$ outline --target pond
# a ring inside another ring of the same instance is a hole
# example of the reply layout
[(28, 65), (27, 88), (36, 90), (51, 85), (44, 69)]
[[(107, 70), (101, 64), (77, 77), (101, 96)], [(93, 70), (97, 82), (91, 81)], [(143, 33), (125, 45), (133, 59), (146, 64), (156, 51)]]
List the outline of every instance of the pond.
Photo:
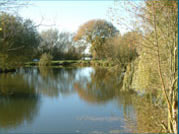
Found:
[(160, 127), (156, 125), (156, 121), (161, 120), (165, 117), (164, 113), (154, 105), (152, 100), (155, 96), (141, 94), (131, 90), (122, 90), (121, 87), (122, 76), (123, 74), (112, 69), (104, 68), (94, 68), (90, 67), (78, 68), (52, 68), (44, 67), (38, 68), (35, 67), (31, 68), (21, 68), (16, 73), (0, 74), (0, 133), (65, 133), (79, 133), (100, 134), (135, 133), (139, 133), (148, 132), (155, 133), (160, 131)]

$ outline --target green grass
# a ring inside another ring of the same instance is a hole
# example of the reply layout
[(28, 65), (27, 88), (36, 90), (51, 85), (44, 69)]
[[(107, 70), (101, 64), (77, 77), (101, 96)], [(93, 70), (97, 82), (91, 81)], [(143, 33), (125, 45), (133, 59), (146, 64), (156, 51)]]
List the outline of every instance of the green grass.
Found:
[[(114, 66), (114, 63), (104, 60), (61, 60), (57, 61), (52, 61), (50, 66), (97, 66), (110, 67)], [(38, 62), (27, 62), (26, 61), (25, 66), (29, 67), (32, 66), (38, 66)]]

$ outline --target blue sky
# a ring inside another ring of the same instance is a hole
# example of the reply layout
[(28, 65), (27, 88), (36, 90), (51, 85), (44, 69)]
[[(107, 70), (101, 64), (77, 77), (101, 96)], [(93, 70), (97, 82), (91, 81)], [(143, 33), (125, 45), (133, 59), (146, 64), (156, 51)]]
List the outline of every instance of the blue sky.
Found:
[[(111, 22), (119, 29), (121, 33), (124, 33), (126, 30), (115, 23), (111, 20), (109, 16), (110, 15), (108, 12), (110, 7), (114, 7), (116, 3), (112, 0), (98, 1), (51, 1), (46, 0), (37, 1), (39, 0), (35, 1), (32, 1), (29, 5), (28, 7), (25, 7), (19, 10), (19, 15), (23, 17), (24, 18), (29, 18), (35, 22), (37, 24), (44, 24), (39, 27), (39, 31), (44, 30), (51, 28), (56, 28), (60, 31), (72, 32), (76, 32), (78, 30), (79, 26), (88, 21), (92, 19), (104, 19)], [(120, 16), (124, 16), (127, 14), (124, 12), (120, 12), (119, 14)]]
[(44, 30), (49, 28), (53, 28), (55, 27), (60, 31), (76, 32), (76, 31), (80, 25), (81, 25), (87, 21), (93, 19), (105, 19), (110, 21), (108, 16), (107, 14), (107, 10), (115, 3), (112, 1), (33, 1), (35, 2), (31, 2), (29, 6), (20, 10), (19, 12), (20, 16), (24, 17), (25, 18), (29, 18), (33, 20), (37, 24), (41, 23), (45, 25), (51, 25), (49, 26), (43, 26), (39, 27), (39, 31)]

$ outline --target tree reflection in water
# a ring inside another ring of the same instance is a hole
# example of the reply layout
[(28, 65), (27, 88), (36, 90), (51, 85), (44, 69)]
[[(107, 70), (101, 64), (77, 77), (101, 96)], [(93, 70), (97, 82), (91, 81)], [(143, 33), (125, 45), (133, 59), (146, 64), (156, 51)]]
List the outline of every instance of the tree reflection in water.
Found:
[[(95, 70), (91, 75), (91, 79), (90, 81), (86, 81), (86, 79), (82, 77), (79, 81), (74, 84), (74, 87), (76, 91), (80, 97), (82, 99), (89, 103), (95, 104), (99, 104), (106, 103), (111, 100), (116, 99), (120, 108), (123, 107), (124, 119), (122, 120), (126, 123), (124, 127), (129, 131), (126, 132), (131, 132), (140, 133), (149, 132), (153, 133), (160, 132), (161, 127), (158, 124), (159, 121), (164, 120), (166, 116), (166, 112), (158, 107), (154, 105), (154, 103), (150, 100), (154, 100), (156, 96), (152, 92), (148, 92), (142, 96), (133, 90), (121, 90), (122, 81), (122, 77), (119, 77), (123, 74), (122, 73), (114, 69), (115, 70), (111, 70), (104, 68), (95, 68)], [(152, 95), (152, 98), (147, 97)], [(113, 130), (116, 131), (118, 130)]]
[(25, 82), (22, 75), (18, 74), (1, 74), (0, 77), (0, 127), (5, 128), (13, 128), (18, 126), (24, 122), (25, 121), (29, 122), (37, 115), (39, 108), (39, 104), (38, 106), (39, 100), (38, 96), (35, 92), (34, 88), (30, 87), (27, 82)]
[(55, 68), (53, 68), (45, 67), (41, 67), (38, 69), (39, 68), (34, 68), (26, 73), (24, 76), (25, 80), (28, 81), (29, 84), (34, 86), (38, 94), (42, 94), (51, 97), (57, 97), (61, 94), (62, 95), (68, 95), (72, 93), (73, 93), (73, 88), (72, 84), (75, 80), (76, 69)]
[(112, 99), (117, 95), (119, 91), (119, 87), (121, 86), (120, 76), (119, 73), (121, 72), (115, 73), (114, 74), (114, 70), (109, 70), (105, 68), (95, 68), (95, 70), (92, 74), (91, 72), (91, 80), (89, 81), (85, 81), (86, 79), (82, 77), (81, 77), (79, 81), (77, 81), (74, 85), (74, 87), (79, 96), (83, 99), (90, 103), (104, 103)]
[[(165, 119), (165, 111), (163, 111), (159, 108), (154, 105), (153, 102), (155, 95), (154, 94), (150, 95), (151, 91), (143, 95), (140, 95), (133, 90), (121, 90), (123, 77), (123, 73), (119, 71), (121, 69), (93, 68), (53, 68), (41, 67), (39, 68), (28, 68), (20, 70), (16, 73), (12, 74), (4, 74), (0, 75), (0, 127), (7, 128), (11, 127), (15, 127), (21, 124), (25, 121), (31, 121), (37, 114), (40, 107), (39, 102), (39, 96), (43, 95), (50, 98), (57, 97), (60, 95), (68, 95), (72, 94), (77, 93), (80, 98), (85, 101), (92, 104), (98, 105), (102, 105), (111, 101), (115, 101), (123, 114), (123, 118), (124, 125), (126, 132), (130, 132), (141, 133), (148, 132), (155, 133), (160, 131), (160, 127), (156, 123), (160, 120)], [(86, 119), (99, 120), (118, 120), (120, 117), (94, 117), (89, 117)], [(118, 130), (111, 130), (111, 132), (118, 132)]]

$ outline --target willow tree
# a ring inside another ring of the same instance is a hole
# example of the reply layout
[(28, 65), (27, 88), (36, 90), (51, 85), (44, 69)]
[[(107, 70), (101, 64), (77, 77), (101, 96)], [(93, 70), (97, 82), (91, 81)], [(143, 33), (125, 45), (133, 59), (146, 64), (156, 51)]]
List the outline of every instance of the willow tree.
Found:
[(118, 30), (114, 27), (112, 23), (105, 21), (107, 20), (103, 20), (97, 19), (99, 20), (91, 20), (82, 25), (77, 32), (77, 33), (74, 38), (75, 41), (82, 40), (83, 40), (87, 43), (85, 44), (91, 44), (91, 48), (90, 49), (93, 56), (93, 58), (102, 59), (104, 58), (104, 52), (103, 47), (107, 39), (114, 37), (119, 34)]

